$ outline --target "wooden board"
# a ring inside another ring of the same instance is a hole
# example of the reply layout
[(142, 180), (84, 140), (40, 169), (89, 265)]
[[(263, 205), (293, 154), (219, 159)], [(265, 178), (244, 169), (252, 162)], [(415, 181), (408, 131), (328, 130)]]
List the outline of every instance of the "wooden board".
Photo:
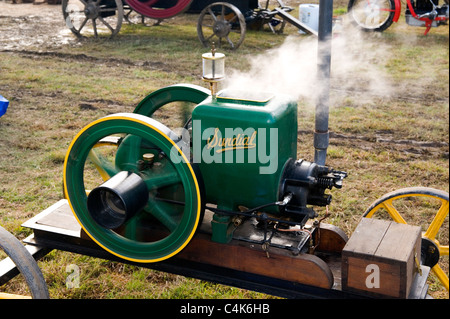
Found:
[(391, 221), (363, 218), (348, 241), (342, 252), (342, 289), (375, 296), (394, 298), (407, 298), (411, 289), (413, 281), (417, 272), (416, 257), (420, 259), (421, 231), (420, 227), (396, 223)]
[(316, 251), (321, 252), (334, 254), (338, 254), (340, 255), (348, 240), (348, 237), (345, 232), (336, 226), (329, 224), (324, 223), (320, 223), (318, 231), (314, 232), (314, 242), (317, 243)]
[(210, 235), (203, 233), (198, 233), (191, 241), (183, 251), (178, 254), (177, 258), (208, 264), (270, 277), (328, 289), (332, 287), (334, 282), (332, 273), (329, 267), (323, 260), (316, 256), (308, 254), (300, 254), (296, 256), (286, 250), (271, 247), (269, 250), (269, 258), (260, 245), (255, 245), (250, 243), (233, 240), (228, 244), (215, 243), (210, 240)]

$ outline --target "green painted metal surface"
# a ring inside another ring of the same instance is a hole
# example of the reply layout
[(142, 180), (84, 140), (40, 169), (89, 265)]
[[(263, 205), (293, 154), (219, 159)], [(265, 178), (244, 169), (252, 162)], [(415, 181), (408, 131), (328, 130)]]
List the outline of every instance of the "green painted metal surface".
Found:
[[(150, 118), (138, 114), (122, 113), (105, 117), (94, 122), (83, 129), (73, 140), (67, 153), (64, 168), (64, 184), (67, 198), (76, 217), (87, 234), (102, 247), (121, 258), (139, 262), (155, 262), (171, 257), (182, 249), (191, 239), (199, 222), (201, 202), (198, 183), (191, 165), (185, 161), (173, 162), (170, 158), (179, 156), (180, 152), (170, 137), (174, 134), (165, 126)], [(99, 171), (106, 171), (108, 176), (112, 176), (123, 170), (139, 173), (149, 188), (149, 201), (146, 207), (124, 225), (123, 229), (111, 230), (102, 227), (95, 222), (87, 208), (87, 188), (85, 182), (93, 172), (87, 170), (87, 164), (93, 153), (97, 153), (95, 163)], [(125, 138), (119, 143), (115, 154), (107, 155), (96, 150), (101, 147), (103, 138), (117, 135), (125, 134)], [(155, 219), (168, 230), (164, 238), (149, 239), (143, 230), (150, 220)], [(159, 165), (154, 164), (152, 168), (139, 167), (139, 161), (143, 153), (156, 150), (165, 155), (158, 158)], [(180, 201), (183, 205), (170, 204), (170, 201)], [(170, 200), (165, 202), (155, 197)]]
[(216, 99), (210, 97), (196, 107), (192, 114), (193, 124), (192, 135), (194, 143), (192, 149), (194, 162), (198, 162), (205, 186), (206, 202), (217, 204), (219, 208), (236, 211), (241, 206), (251, 208), (279, 200), (279, 183), (284, 166), (290, 158), (296, 158), (297, 146), (297, 102), (286, 96), (271, 96), (266, 93), (261, 94), (266, 97), (257, 101), (240, 94), (221, 92)]
[(145, 115), (150, 117), (154, 112), (163, 106), (172, 102), (180, 101), (196, 103), (197, 104), (201, 102), (209, 96), (210, 91), (202, 87), (194, 85), (186, 84), (177, 84), (160, 89), (151, 93), (144, 98), (138, 105), (133, 112), (134, 113)]

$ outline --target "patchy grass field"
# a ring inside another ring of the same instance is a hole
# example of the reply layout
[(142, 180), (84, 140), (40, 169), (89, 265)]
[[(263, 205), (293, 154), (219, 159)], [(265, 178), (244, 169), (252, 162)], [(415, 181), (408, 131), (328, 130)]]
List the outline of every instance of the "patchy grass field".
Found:
[[(22, 223), (62, 198), (62, 172), (65, 153), (71, 140), (82, 127), (105, 115), (118, 112), (130, 112), (148, 93), (165, 86), (178, 83), (203, 84), (201, 78), (201, 54), (207, 50), (201, 46), (196, 33), (196, 15), (183, 14), (157, 26), (125, 25), (115, 39), (87, 39), (77, 42), (69, 33), (64, 39), (48, 37), (42, 44), (31, 40), (65, 28), (61, 21), (38, 16), (31, 18), (10, 18), (7, 10), (0, 18), (2, 34), (0, 41), (0, 93), (10, 101), (10, 108), (0, 120), (0, 224), (20, 239), (29, 235), (29, 230), (21, 227)], [(425, 186), (449, 191), (449, 26), (432, 29), (428, 36), (422, 36), (423, 29), (407, 26), (403, 19), (381, 34), (361, 33), (345, 23), (333, 43), (330, 119), (331, 138), (326, 164), (349, 173), (342, 189), (333, 191), (333, 202), (330, 208), (331, 215), (325, 222), (337, 225), (350, 235), (364, 212), (374, 200), (391, 191), (408, 186)], [(269, 298), (265, 295), (140, 268), (58, 251), (53, 251), (39, 262), (53, 298)], [(254, 74), (266, 79), (273, 89), (293, 87), (299, 102), (298, 157), (313, 161), (314, 101), (315, 83), (310, 77), (315, 70), (315, 40), (297, 34), (296, 28), (288, 26), (283, 36), (261, 31), (247, 31), (245, 42), (237, 51), (225, 51), (227, 68), (232, 76)], [(47, 23), (48, 29), (30, 28), (30, 34), (22, 34), (30, 42), (21, 45), (9, 43), (5, 25), (11, 30), (34, 23), (39, 24)], [(65, 285), (66, 267), (71, 263), (81, 269), (80, 289), (67, 289)], [(436, 298), (448, 298), (448, 293), (432, 278), (429, 294)], [(22, 294), (25, 285), (19, 280), (14, 280), (0, 290)], [(448, 244), (448, 215), (438, 240)], [(428, 226), (427, 216), (412, 216), (411, 224)], [(345, 12), (345, 1), (335, 1), (336, 12)], [(443, 265), (448, 275), (448, 256)], [(284, 55), (292, 49), (295, 56)], [(296, 5), (301, 1), (290, 1)]]

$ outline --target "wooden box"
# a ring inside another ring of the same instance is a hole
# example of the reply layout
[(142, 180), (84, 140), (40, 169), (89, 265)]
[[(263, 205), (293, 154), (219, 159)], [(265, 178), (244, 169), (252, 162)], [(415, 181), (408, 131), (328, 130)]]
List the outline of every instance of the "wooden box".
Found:
[(342, 290), (351, 291), (362, 295), (385, 298), (408, 298), (415, 275), (418, 271), (416, 261), (420, 260), (421, 238), (421, 231), (420, 227), (396, 223), (391, 221), (363, 218), (346, 244), (342, 252)]

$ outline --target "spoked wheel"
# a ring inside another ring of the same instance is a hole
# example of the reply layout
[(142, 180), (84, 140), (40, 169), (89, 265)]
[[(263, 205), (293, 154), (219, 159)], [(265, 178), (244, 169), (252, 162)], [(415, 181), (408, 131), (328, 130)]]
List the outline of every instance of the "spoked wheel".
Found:
[[(282, 34), (287, 22), (283, 19), (273, 14), (273, 11), (269, 8), (270, 2), (266, 0), (264, 1), (258, 1), (258, 7), (254, 10), (247, 27), (256, 30), (262, 30), (266, 24), (272, 32), (276, 34)], [(280, 4), (280, 8), (288, 12), (293, 10), (291, 8), (283, 7)]]
[[(44, 278), (35, 260), (17, 238), (0, 226), (0, 250), (3, 250), (16, 266), (22, 275), (26, 282), (32, 297), (36, 299), (48, 299), (49, 295), (46, 283)], [(0, 293), (0, 299), (11, 298), (18, 298), (23, 296), (12, 295), (3, 293)], [(0, 286), (4, 283), (0, 282)]]
[(103, 35), (111, 37), (117, 34), (120, 30), (124, 16), (123, 5), (121, 0), (62, 0), (62, 6), (63, 16), (66, 24), (77, 37), (83, 37), (92, 36), (96, 37)]
[(278, 34), (282, 34), (286, 25), (286, 21), (282, 19), (274, 17), (273, 17), (266, 23), (272, 32)]
[(192, 0), (126, 0), (129, 6), (137, 12), (143, 15), (153, 19), (166, 19), (174, 16), (183, 12), (188, 9), (190, 4), (191, 4)]
[(166, 87), (153, 92), (142, 100), (135, 109), (133, 113), (144, 115), (153, 118), (167, 126), (173, 130), (178, 131), (179, 128), (189, 129), (191, 115), (193, 108), (204, 100), (210, 95), (210, 91), (200, 86), (185, 84), (179, 84)]
[(159, 25), (162, 21), (162, 19), (158, 19), (156, 20), (152, 19), (140, 14), (131, 8), (128, 4), (124, 4), (124, 20), (130, 24), (141, 24), (147, 26), (155, 26)]
[(202, 44), (206, 47), (210, 47), (213, 42), (219, 47), (228, 47), (232, 49), (237, 49), (244, 40), (246, 31), (246, 24), (245, 19), (239, 9), (230, 3), (222, 2), (218, 2), (207, 6), (201, 12), (198, 20), (197, 29), (198, 36)]
[(390, 218), (399, 223), (421, 225), (423, 230), (422, 239), (422, 263), (431, 267), (433, 271), (445, 288), (449, 290), (448, 268), (449, 242), (448, 214), (449, 210), (449, 193), (431, 188), (414, 187), (396, 190), (383, 196), (372, 204), (366, 211), (363, 216), (367, 218)]
[(106, 250), (119, 257), (136, 262), (156, 262), (169, 258), (183, 249), (191, 239), (199, 222), (202, 207), (199, 186), (194, 170), (182, 151), (185, 146), (170, 129), (151, 118), (137, 114), (122, 113), (108, 116), (98, 120), (85, 127), (73, 140), (67, 152), (64, 168), (64, 182), (66, 197), (75, 215), (82, 227), (90, 237)]
[(350, 0), (348, 6), (348, 11), (355, 24), (365, 31), (384, 31), (392, 24), (395, 13), (395, 4), (394, 0)]

